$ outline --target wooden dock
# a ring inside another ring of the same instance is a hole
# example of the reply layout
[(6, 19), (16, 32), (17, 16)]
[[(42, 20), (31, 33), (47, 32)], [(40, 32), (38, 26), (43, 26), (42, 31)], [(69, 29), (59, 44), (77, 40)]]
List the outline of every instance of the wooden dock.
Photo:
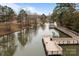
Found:
[(79, 39), (69, 38), (53, 38), (47, 37), (43, 37), (43, 42), (46, 54), (47, 55), (63, 55), (63, 49), (58, 45), (65, 44), (79, 44)]
[(60, 27), (54, 27), (57, 29), (60, 31), (61, 31), (66, 34), (74, 38), (79, 36), (75, 35), (77, 34), (72, 33), (69, 29), (59, 26)]
[(65, 45), (72, 44), (79, 44), (79, 36), (78, 36), (75, 34), (69, 31), (68, 29), (60, 27), (56, 27), (57, 29), (69, 35), (70, 36), (72, 37), (68, 38), (50, 38), (52, 37), (45, 35), (47, 36), (44, 36), (42, 40), (43, 40), (44, 50), (45, 48), (46, 55), (54, 55), (52, 56), (57, 55), (55, 56), (59, 55), (63, 55), (63, 50), (60, 45), (63, 44), (67, 44)]
[(79, 44), (79, 39), (77, 38), (53, 38), (51, 39), (57, 43), (55, 44)]
[(53, 23), (50, 23), (49, 26), (50, 29), (55, 27)]
[(62, 55), (62, 48), (58, 45), (57, 45), (55, 41), (51, 41), (50, 38), (51, 37), (43, 37), (43, 42), (45, 49), (46, 55)]

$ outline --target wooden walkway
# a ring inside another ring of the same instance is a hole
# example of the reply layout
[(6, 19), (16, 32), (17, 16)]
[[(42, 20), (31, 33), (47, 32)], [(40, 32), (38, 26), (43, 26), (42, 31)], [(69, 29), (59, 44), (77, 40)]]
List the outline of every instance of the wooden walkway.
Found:
[(52, 23), (50, 23), (49, 26), (49, 28), (54, 28), (54, 24)]
[(78, 36), (70, 31), (69, 29), (59, 26), (60, 27), (54, 27), (57, 29), (65, 33), (66, 34), (67, 34), (72, 37), (75, 38), (75, 37), (79, 37), (79, 36)]
[(58, 45), (63, 44), (79, 44), (79, 36), (78, 36), (67, 29), (62, 27), (57, 27), (55, 28), (69, 35), (70, 36), (72, 37), (70, 38), (52, 38), (49, 36), (44, 36), (43, 38), (43, 42), (46, 54), (47, 55), (63, 55), (63, 49)]
[(45, 37), (43, 38), (43, 42), (45, 49), (46, 55), (62, 55), (62, 48), (58, 45), (57, 45), (55, 41), (51, 41), (50, 38), (51, 37)]
[(45, 49), (46, 55), (63, 55), (63, 49), (58, 45), (63, 44), (79, 44), (79, 38), (74, 39), (76, 38), (53, 38), (47, 37), (43, 37), (43, 41)]
[(58, 44), (79, 44), (79, 38), (52, 38), (52, 41), (54, 41)]

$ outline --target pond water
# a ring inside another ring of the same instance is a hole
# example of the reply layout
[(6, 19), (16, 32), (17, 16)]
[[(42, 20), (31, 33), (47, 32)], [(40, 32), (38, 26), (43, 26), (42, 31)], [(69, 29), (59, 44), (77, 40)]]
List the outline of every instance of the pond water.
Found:
[(10, 55), (8, 56), (45, 56), (45, 53), (42, 42), (42, 37), (46, 34), (51, 36), (52, 37), (68, 37), (70, 36), (66, 35), (63, 33), (55, 29), (49, 29), (49, 23), (45, 23), (45, 24), (38, 26), (35, 27), (30, 29), (31, 28), (27, 28), (21, 31), (15, 32), (11, 34), (5, 35), (1, 37), (0, 38), (0, 55), (6, 56)]
[(66, 56), (79, 56), (79, 45), (60, 45), (63, 49), (63, 55)]

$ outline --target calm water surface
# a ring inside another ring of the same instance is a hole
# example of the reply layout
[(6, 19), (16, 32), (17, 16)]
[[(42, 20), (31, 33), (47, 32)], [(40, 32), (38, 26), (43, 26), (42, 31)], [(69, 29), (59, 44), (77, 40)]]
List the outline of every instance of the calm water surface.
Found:
[[(42, 42), (42, 37), (46, 34), (47, 34), (53, 37), (68, 37), (68, 36), (54, 29), (49, 29), (49, 23), (46, 23), (40, 26), (37, 26), (31, 29), (29, 28), (23, 29), (25, 30), (20, 31), (7, 35), (4, 36), (0, 38), (0, 55), (5, 55), (3, 56), (7, 55), (22, 56), (45, 56), (45, 53)], [(76, 47), (75, 49), (77, 49)]]

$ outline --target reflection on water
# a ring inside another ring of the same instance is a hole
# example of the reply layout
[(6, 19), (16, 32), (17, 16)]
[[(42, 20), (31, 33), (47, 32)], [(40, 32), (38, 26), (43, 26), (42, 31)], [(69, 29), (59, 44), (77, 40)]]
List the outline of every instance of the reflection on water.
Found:
[(33, 28), (29, 28), (29, 27), (23, 30), (10, 34), (4, 36), (0, 38), (0, 55), (4, 55), (2, 56), (8, 55), (12, 55), (23, 56), (21, 55), (26, 56), (24, 55), (29, 56), (35, 56), (33, 55), (38, 56), (44, 56), (45, 54), (44, 47), (43, 49), (42, 39), (43, 35), (47, 34), (51, 36), (52, 37), (60, 37), (61, 35), (59, 34), (62, 34), (58, 31), (54, 29), (49, 29), (49, 25), (50, 24), (47, 23), (43, 24), (39, 26), (34, 26)]
[[(18, 34), (18, 39), (22, 46), (25, 46), (28, 40), (28, 36), (25, 31), (26, 30), (22, 31), (19, 33)], [(27, 33), (28, 33), (28, 32), (27, 31)]]
[(0, 38), (0, 55), (3, 55), (5, 56), (8, 55), (6, 56), (13, 55), (16, 49), (15, 41), (14, 38), (14, 34), (12, 34), (8, 35), (6, 37), (6, 35)]
[(79, 56), (79, 45), (60, 45), (63, 49), (63, 55), (70, 56)]

